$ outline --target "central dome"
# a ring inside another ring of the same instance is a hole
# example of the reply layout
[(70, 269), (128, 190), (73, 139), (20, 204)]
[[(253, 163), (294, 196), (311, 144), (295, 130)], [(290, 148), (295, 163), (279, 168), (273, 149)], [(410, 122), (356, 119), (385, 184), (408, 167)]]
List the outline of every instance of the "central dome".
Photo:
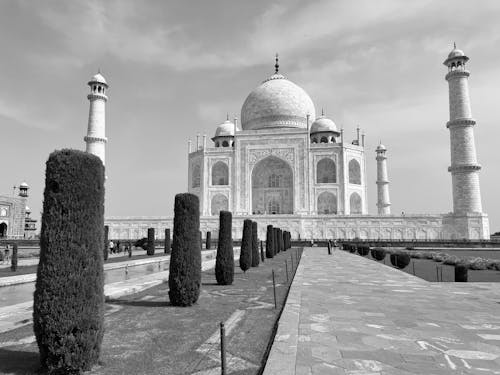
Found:
[(241, 125), (243, 130), (251, 130), (271, 128), (298, 128), (307, 129), (307, 122), (306, 117), (309, 113), (311, 119), (315, 119), (315, 110), (313, 102), (307, 93), (301, 88), (292, 82), (288, 80), (280, 74), (274, 74), (249, 94), (244, 103), (241, 110)]

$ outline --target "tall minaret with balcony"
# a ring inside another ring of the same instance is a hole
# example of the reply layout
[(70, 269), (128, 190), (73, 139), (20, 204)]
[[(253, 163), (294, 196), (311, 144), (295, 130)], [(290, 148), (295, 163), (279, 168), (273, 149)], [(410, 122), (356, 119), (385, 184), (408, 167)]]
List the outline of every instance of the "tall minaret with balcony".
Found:
[(378, 213), (380, 215), (390, 215), (390, 207), (391, 205), (389, 195), (389, 182), (388, 177), (387, 166), (386, 147), (380, 143), (376, 150), (377, 170), (377, 191), (378, 197), (377, 201)]
[(91, 78), (88, 84), (90, 87), (90, 92), (87, 97), (90, 103), (88, 126), (87, 136), (83, 137), (86, 143), (86, 152), (93, 154), (99, 157), (104, 165), (105, 163), (105, 150), (107, 139), (105, 136), (105, 108), (108, 98), (105, 94), (108, 88), (108, 85), (105, 79), (99, 72)]
[(450, 119), (446, 125), (450, 132), (451, 154), (451, 165), (448, 169), (452, 176), (453, 202), (453, 213), (460, 216), (473, 213), (482, 213), (482, 209), (479, 178), (479, 172), (481, 168), (477, 161), (473, 128), (476, 122), (472, 117), (468, 86), (468, 78), (470, 73), (465, 66), (469, 58), (455, 46), (444, 63), (448, 68), (448, 72), (445, 77), (449, 85), (449, 103)]

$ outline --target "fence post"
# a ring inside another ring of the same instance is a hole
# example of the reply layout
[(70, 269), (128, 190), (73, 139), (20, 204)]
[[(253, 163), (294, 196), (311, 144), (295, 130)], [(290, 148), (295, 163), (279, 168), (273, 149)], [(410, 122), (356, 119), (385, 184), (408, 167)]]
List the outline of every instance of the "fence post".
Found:
[(273, 287), (274, 298), (275, 310), (277, 307), (276, 290), (275, 282), (275, 279), (274, 268), (272, 271)]
[(226, 375), (226, 364), (225, 345), (225, 330), (224, 323), (220, 321), (220, 330), (221, 350), (221, 375)]

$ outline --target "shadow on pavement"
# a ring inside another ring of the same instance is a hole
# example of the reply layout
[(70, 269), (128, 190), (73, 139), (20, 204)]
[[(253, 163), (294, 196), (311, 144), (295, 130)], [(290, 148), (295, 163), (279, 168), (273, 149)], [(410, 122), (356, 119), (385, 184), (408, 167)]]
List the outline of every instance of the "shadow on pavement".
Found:
[(38, 373), (39, 365), (39, 354), (36, 352), (31, 352), (19, 350), (0, 348), (0, 373), (14, 374), (18, 375), (31, 374)]

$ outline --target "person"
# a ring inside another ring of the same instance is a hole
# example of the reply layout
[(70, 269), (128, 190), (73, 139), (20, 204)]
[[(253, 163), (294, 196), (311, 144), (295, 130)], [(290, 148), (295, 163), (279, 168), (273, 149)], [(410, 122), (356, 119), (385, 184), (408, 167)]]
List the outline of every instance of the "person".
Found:
[(113, 241), (110, 241), (109, 246), (110, 252), (112, 253), (116, 252), (114, 250), (114, 245)]
[(5, 262), (7, 262), (8, 263), (10, 259), (10, 251), (8, 243), (5, 247), (4, 263)]

